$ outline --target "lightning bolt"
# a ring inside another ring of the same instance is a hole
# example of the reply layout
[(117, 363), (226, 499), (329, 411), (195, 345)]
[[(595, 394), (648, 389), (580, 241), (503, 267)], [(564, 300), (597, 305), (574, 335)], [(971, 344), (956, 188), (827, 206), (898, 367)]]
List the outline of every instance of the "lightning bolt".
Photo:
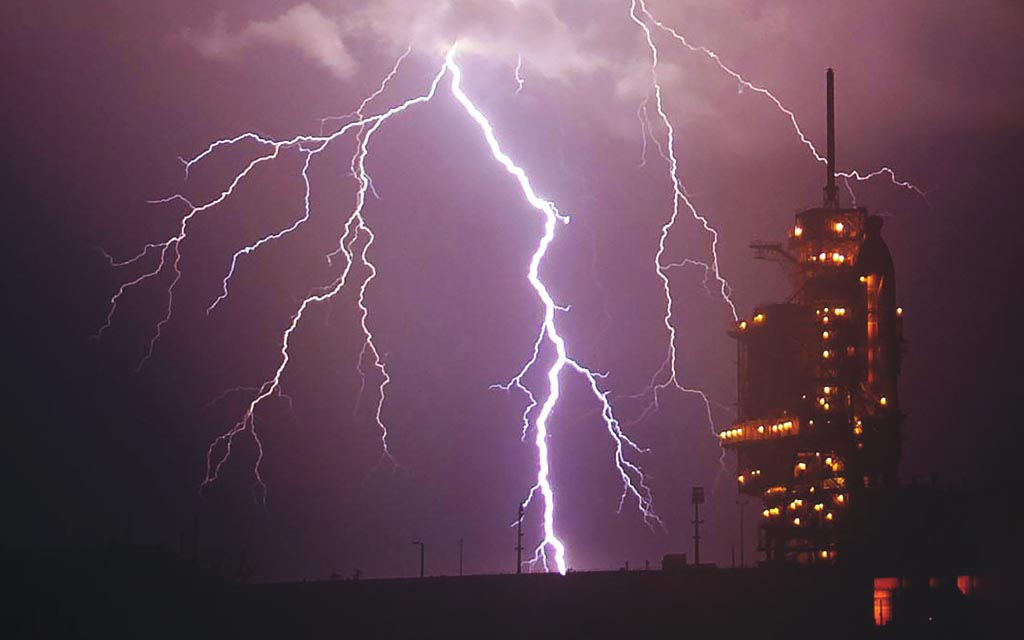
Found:
[[(370, 272), (359, 287), (360, 325), (366, 341), (363, 346), (373, 355), (374, 365), (383, 376), (375, 417), (381, 436), (382, 455), (394, 463), (387, 442), (388, 430), (381, 417), (385, 396), (385, 388), (390, 378), (375, 346), (367, 322), (368, 310), (364, 300), (366, 288), (378, 272), (366, 255), (376, 238), (362, 215), (370, 182), (365, 166), (371, 137), (386, 121), (416, 105), (430, 101), (434, 95), (447, 67), (442, 67), (435, 76), (426, 94), (410, 99), (380, 115), (372, 116), (347, 124), (330, 136), (314, 138), (312, 144), (320, 144), (309, 153), (318, 153), (339, 136), (353, 127), (360, 127), (359, 141), (352, 165), (355, 170), (358, 182), (355, 206), (345, 222), (337, 250), (331, 254), (344, 253), (347, 259), (342, 273), (333, 283), (317, 293), (311, 294), (302, 301), (282, 336), (279, 364), (272, 377), (264, 382), (240, 419), (235, 425), (212, 442), (207, 452), (207, 473), (201, 486), (206, 486), (216, 480), (224, 464), (230, 456), (233, 441), (240, 433), (249, 432), (257, 447), (257, 458), (254, 469), (258, 495), (264, 496), (267, 489), (259, 471), (263, 455), (263, 447), (257, 432), (255, 418), (257, 409), (268, 398), (280, 395), (281, 380), (290, 360), (290, 339), (306, 311), (312, 306), (329, 300), (338, 294), (345, 286), (357, 257)], [(357, 254), (354, 249), (361, 240), (361, 249)]]
[[(626, 449), (645, 452), (623, 433), (604, 391), (599, 388), (598, 380), (601, 376), (570, 358), (565, 340), (558, 332), (555, 320), (556, 311), (560, 310), (539, 275), (540, 266), (555, 236), (557, 224), (569, 222), (569, 218), (560, 213), (554, 203), (537, 195), (525, 171), (504, 152), (489, 121), (462, 89), (463, 72), (456, 62), (454, 45), (446, 57), (446, 66), (451, 74), (451, 90), (457, 101), (481, 130), (493, 157), (517, 182), (526, 201), (544, 217), (544, 232), (530, 261), (527, 278), (544, 308), (541, 337), (535, 342), (532, 356), (521, 370), (504, 388), (515, 386), (527, 394), (529, 403), (524, 414), (524, 434), (529, 412), (539, 405), (539, 412), (533, 421), (538, 462), (537, 480), (526, 501), (530, 503), (538, 491), (543, 498), (543, 538), (535, 554), (547, 567), (548, 550), (553, 551), (555, 567), (564, 575), (568, 569), (565, 545), (555, 533), (555, 498), (550, 479), (549, 432), (549, 421), (561, 394), (560, 379), (564, 368), (569, 367), (584, 377), (601, 405), (605, 426), (615, 445), (615, 465), (624, 486), (620, 506), (631, 495), (635, 498), (646, 521), (661, 522), (651, 508), (650, 490), (645, 483), (641, 468), (625, 458)], [(542, 345), (545, 341), (555, 350), (555, 359), (547, 370), (548, 394), (541, 401), (523, 384), (523, 377), (538, 361)]]
[(517, 62), (514, 71), (514, 76), (517, 83), (517, 88), (514, 95), (521, 93), (525, 85), (525, 80), (522, 74), (523, 64), (522, 54), (517, 56)]
[[(669, 180), (672, 186), (672, 209), (668, 219), (661, 227), (657, 251), (654, 258), (655, 271), (662, 285), (665, 305), (663, 324), (669, 337), (666, 357), (653, 375), (648, 387), (631, 398), (650, 397), (649, 402), (631, 424), (638, 423), (659, 409), (659, 393), (670, 387), (687, 394), (695, 395), (702, 400), (711, 434), (715, 434), (714, 421), (709, 398), (702, 390), (686, 386), (681, 382), (677, 352), (677, 331), (673, 318), (674, 301), (670, 290), (669, 269), (691, 263), (705, 268), (705, 289), (710, 276), (714, 278), (721, 297), (728, 307), (734, 319), (738, 319), (736, 307), (731, 298), (731, 287), (720, 272), (718, 252), (719, 235), (707, 218), (700, 213), (688, 196), (679, 176), (679, 163), (675, 152), (676, 138), (674, 128), (665, 110), (663, 92), (658, 76), (659, 52), (650, 29), (639, 13), (645, 11), (642, 0), (631, 0), (630, 18), (641, 30), (650, 53), (650, 72), (654, 95), (654, 105), (658, 118), (666, 132), (665, 145), (658, 144), (659, 153), (667, 160)], [(688, 259), (681, 263), (665, 263), (666, 245), (672, 230), (681, 213), (681, 204), (711, 238), (710, 247), (711, 259), (709, 263)], [(638, 112), (642, 129), (655, 139), (648, 117), (648, 100), (646, 96)]]

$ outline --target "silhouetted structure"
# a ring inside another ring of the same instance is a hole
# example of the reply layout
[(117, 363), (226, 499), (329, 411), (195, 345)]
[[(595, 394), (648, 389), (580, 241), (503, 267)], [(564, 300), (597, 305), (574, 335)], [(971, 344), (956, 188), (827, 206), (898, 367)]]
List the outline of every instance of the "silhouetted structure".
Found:
[(835, 178), (833, 72), (827, 73), (828, 133), (827, 181), (822, 206), (797, 213), (786, 247), (776, 243), (754, 243), (759, 258), (781, 261), (792, 268), (794, 290), (788, 301), (758, 307), (750, 319), (741, 320), (730, 333), (738, 341), (738, 421), (720, 434), (723, 445), (737, 452), (739, 491), (762, 499), (761, 547), (769, 561), (834, 562), (850, 527), (849, 508), (869, 489), (896, 486), (896, 469), (900, 454), (900, 415), (897, 384), (902, 350), (902, 310), (896, 305), (895, 272), (889, 251), (881, 236), (882, 218), (870, 215), (864, 207), (841, 208)]

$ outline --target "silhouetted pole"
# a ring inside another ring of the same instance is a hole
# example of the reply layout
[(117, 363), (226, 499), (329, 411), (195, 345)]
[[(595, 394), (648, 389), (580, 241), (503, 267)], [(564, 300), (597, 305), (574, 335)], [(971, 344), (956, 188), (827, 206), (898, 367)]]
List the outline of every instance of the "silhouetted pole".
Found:
[(419, 541), (413, 541), (412, 544), (419, 546), (420, 556), (420, 566), (419, 577), (422, 578), (424, 577), (424, 559), (425, 551), (424, 553), (425, 546), (423, 542)]
[(699, 526), (702, 522), (699, 517), (699, 505), (704, 503), (704, 491), (703, 487), (693, 487), (691, 495), (691, 500), (694, 507), (694, 565), (700, 565), (700, 543)]
[(838, 208), (838, 192), (835, 180), (835, 127), (834, 104), (834, 72), (830, 67), (827, 71), (827, 176), (824, 203), (826, 208)]
[(459, 576), (463, 576), (463, 559), (464, 541), (461, 537), (459, 540)]
[(523, 548), (522, 543), (523, 536), (522, 529), (522, 523), (524, 516), (524, 507), (523, 503), (520, 503), (518, 512), (517, 529), (517, 544), (516, 548), (517, 554), (517, 567), (516, 572), (519, 576), (522, 572), (522, 552)]
[(744, 507), (748, 501), (741, 499), (737, 499), (737, 504), (739, 508), (739, 536), (740, 558), (740, 566), (745, 567), (744, 536)]

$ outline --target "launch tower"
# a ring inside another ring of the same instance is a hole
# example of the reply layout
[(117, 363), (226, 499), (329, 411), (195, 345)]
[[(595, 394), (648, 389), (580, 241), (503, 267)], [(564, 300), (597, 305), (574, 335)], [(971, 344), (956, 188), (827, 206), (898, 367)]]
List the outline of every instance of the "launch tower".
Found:
[(862, 207), (840, 207), (835, 176), (834, 78), (831, 68), (827, 73), (827, 178), (822, 206), (798, 212), (786, 243), (753, 243), (759, 257), (784, 262), (792, 267), (794, 290), (788, 301), (758, 306), (750, 318), (739, 321), (730, 333), (738, 342), (738, 421), (719, 434), (724, 447), (736, 451), (738, 491), (763, 501), (760, 543), (768, 561), (832, 563), (842, 554), (858, 501), (872, 490), (895, 485), (901, 443), (898, 380), (902, 350), (902, 309), (896, 305), (895, 276), (891, 255), (881, 236), (882, 220)]

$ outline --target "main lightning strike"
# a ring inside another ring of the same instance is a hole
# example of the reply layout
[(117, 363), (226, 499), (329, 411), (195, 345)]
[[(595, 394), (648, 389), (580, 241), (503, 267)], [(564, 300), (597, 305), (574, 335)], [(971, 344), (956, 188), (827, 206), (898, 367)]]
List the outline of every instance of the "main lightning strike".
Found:
[[(552, 202), (539, 197), (534, 190), (528, 176), (502, 149), (489, 121), (462, 89), (462, 71), (455, 61), (456, 47), (452, 46), (446, 58), (446, 65), (452, 76), (451, 89), (456, 99), (482, 131), (494, 159), (516, 179), (527, 202), (544, 216), (544, 232), (529, 264), (528, 279), (544, 307), (541, 337), (535, 342), (532, 357), (505, 388), (513, 385), (525, 391), (530, 401), (524, 416), (525, 422), (530, 411), (539, 404), (540, 410), (534, 421), (538, 466), (537, 482), (529, 494), (527, 504), (539, 490), (543, 499), (543, 538), (534, 557), (547, 564), (547, 548), (552, 549), (557, 570), (564, 575), (568, 568), (564, 543), (558, 537), (555, 530), (555, 499), (550, 480), (550, 465), (548, 443), (548, 422), (561, 395), (560, 376), (567, 366), (575, 370), (587, 380), (592, 392), (602, 405), (602, 417), (616, 447), (615, 464), (624, 485), (620, 506), (632, 494), (646, 520), (660, 522), (651, 509), (651, 497), (640, 468), (625, 458), (625, 448), (643, 451), (623, 433), (608, 401), (606, 392), (601, 391), (597, 382), (599, 375), (570, 358), (564, 338), (557, 331), (554, 314), (559, 308), (539, 275), (540, 266), (555, 236), (556, 226), (559, 222), (567, 223), (569, 219), (560, 213)], [(523, 376), (537, 361), (544, 336), (557, 354), (547, 373), (548, 395), (540, 403), (522, 382)], [(631, 473), (638, 478), (634, 483)]]

